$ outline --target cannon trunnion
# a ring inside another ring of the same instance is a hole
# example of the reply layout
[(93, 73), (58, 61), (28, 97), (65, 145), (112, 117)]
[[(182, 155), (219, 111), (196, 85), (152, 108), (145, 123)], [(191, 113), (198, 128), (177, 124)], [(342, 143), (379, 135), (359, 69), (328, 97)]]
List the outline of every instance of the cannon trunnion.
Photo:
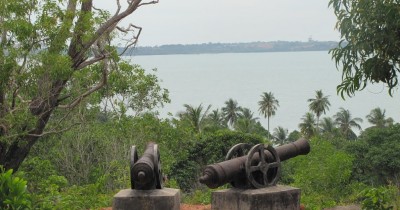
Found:
[(294, 142), (274, 148), (270, 145), (258, 144), (252, 147), (246, 144), (238, 144), (231, 148), (228, 153), (225, 161), (218, 163), (206, 166), (203, 172), (203, 176), (199, 178), (200, 183), (207, 185), (210, 188), (216, 188), (230, 182), (233, 187), (246, 189), (251, 188), (262, 188), (275, 185), (280, 177), (281, 166), (281, 162), (299, 155), (309, 154), (310, 148), (309, 142), (305, 139), (300, 139)]

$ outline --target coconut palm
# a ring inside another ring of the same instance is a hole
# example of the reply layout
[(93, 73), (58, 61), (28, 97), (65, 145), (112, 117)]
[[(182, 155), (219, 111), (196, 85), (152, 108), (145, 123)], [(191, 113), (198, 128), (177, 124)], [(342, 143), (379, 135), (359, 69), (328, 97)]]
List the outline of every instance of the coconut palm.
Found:
[(223, 118), (223, 114), (219, 109), (215, 109), (217, 110), (214, 110), (210, 113), (209, 113), (207, 117), (207, 121), (209, 122), (210, 127), (213, 127), (217, 129), (221, 129), (226, 127), (226, 123), (224, 117)]
[(389, 126), (393, 124), (393, 119), (389, 117), (390, 118), (386, 118), (385, 115), (385, 110), (381, 110), (378, 106), (377, 108), (373, 109), (366, 117), (369, 123), (373, 124), (375, 127), (379, 127), (380, 128)]
[(189, 122), (196, 132), (201, 133), (203, 128), (205, 124), (205, 120), (209, 110), (211, 107), (211, 105), (210, 105), (206, 108), (204, 112), (203, 111), (204, 108), (201, 103), (198, 107), (194, 107), (190, 105), (186, 104), (184, 104), (184, 106), (186, 109), (184, 112), (178, 113), (179, 117), (183, 120), (187, 120)]
[(253, 113), (250, 109), (246, 108), (242, 108), (241, 111), (240, 110), (238, 117), (239, 115), (239, 118), (249, 119), (250, 121), (254, 122), (260, 118), (256, 117), (253, 117), (254, 114)]
[(229, 99), (229, 100), (225, 102), (225, 107), (222, 108), (223, 113), (225, 121), (232, 127), (234, 126), (235, 122), (236, 122), (240, 111), (241, 111), (241, 107), (239, 106), (238, 105), (237, 101), (233, 100), (234, 99)]
[(242, 108), (238, 115), (238, 118), (234, 126), (235, 130), (240, 131), (244, 133), (251, 133), (254, 131), (257, 124), (258, 117), (253, 117), (253, 113), (250, 109), (246, 108)]
[(360, 130), (361, 130), (361, 126), (357, 123), (362, 123), (363, 120), (360, 118), (352, 118), (351, 113), (347, 110), (343, 108), (340, 108), (340, 110), (335, 116), (334, 114), (335, 121), (339, 128), (341, 132), (346, 138), (350, 139), (354, 139), (357, 137), (352, 128), (356, 128)]
[(333, 133), (335, 131), (336, 127), (336, 122), (330, 117), (326, 117), (324, 118), (323, 118), (320, 124), (319, 130), (320, 128), (323, 133)]
[(279, 101), (276, 99), (275, 98), (272, 92), (265, 92), (261, 95), (262, 99), (258, 102), (259, 106), (259, 111), (261, 115), (268, 119), (268, 133), (270, 130), (270, 117), (275, 115), (275, 113), (277, 109), (279, 106)]
[(319, 132), (319, 120), (321, 115), (326, 113), (326, 110), (329, 110), (330, 103), (328, 99), (329, 96), (324, 96), (322, 92), (322, 90), (317, 90), (316, 93), (315, 98), (308, 99), (308, 102), (310, 102), (309, 107), (310, 111), (311, 111), (315, 114), (317, 119), (316, 124), (317, 132)]
[(310, 112), (308, 112), (301, 118), (302, 122), (299, 125), (300, 131), (305, 138), (311, 138), (315, 133), (316, 127), (316, 122), (314, 114)]
[(279, 126), (278, 127), (274, 129), (273, 135), (276, 141), (280, 143), (282, 145), (284, 144), (287, 139), (288, 133), (288, 129), (284, 129), (283, 127)]

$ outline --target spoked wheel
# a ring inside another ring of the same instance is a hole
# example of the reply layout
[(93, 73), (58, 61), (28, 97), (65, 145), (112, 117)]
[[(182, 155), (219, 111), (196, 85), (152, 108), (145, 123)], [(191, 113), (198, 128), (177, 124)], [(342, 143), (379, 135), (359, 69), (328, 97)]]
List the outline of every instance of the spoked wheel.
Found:
[[(251, 148), (251, 145), (249, 144), (243, 143), (239, 143), (232, 147), (228, 152), (225, 158), (225, 160), (228, 160), (244, 156), (248, 153)], [(251, 188), (251, 186), (247, 181), (245, 176), (236, 176), (230, 183), (233, 187), (238, 188)]]
[(134, 176), (133, 172), (133, 168), (134, 164), (138, 161), (138, 156), (136, 146), (132, 146), (131, 148), (130, 159), (130, 177), (131, 185), (131, 189), (134, 189), (134, 181), (133, 176)]
[[(258, 144), (251, 148), (248, 154), (245, 165), (246, 175), (251, 184), (256, 188), (262, 188), (270, 186), (276, 185), (280, 175), (281, 167), (280, 160), (275, 149), (270, 145), (266, 147), (262, 144)], [(269, 153), (270, 155), (266, 155)]]
[(156, 143), (154, 146), (154, 161), (155, 165), (154, 167), (156, 182), (156, 189), (162, 189), (163, 185), (163, 181), (161, 165), (160, 154), (158, 149), (158, 145)]
[(228, 151), (228, 152), (225, 158), (225, 160), (228, 160), (239, 157), (246, 155), (249, 150), (251, 149), (251, 145), (249, 144), (244, 143), (240, 143), (235, 145)]

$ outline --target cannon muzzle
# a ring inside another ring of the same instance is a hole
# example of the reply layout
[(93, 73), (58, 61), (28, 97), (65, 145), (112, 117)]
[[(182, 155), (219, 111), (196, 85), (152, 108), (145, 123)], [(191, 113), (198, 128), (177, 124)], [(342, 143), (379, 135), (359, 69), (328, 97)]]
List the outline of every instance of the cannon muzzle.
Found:
[[(275, 185), (280, 176), (281, 166), (280, 162), (300, 155), (304, 155), (310, 153), (310, 147), (309, 142), (305, 139), (300, 139), (294, 142), (274, 148), (270, 145), (266, 147), (264, 144), (260, 144), (256, 145), (250, 149), (247, 155), (244, 155), (244, 150), (249, 149), (249, 146), (245, 146), (245, 144), (239, 144), (232, 147), (227, 156), (225, 161), (218, 163), (206, 166), (203, 172), (203, 176), (199, 177), (199, 182), (206, 185), (210, 188), (216, 188), (230, 182), (234, 187), (241, 188), (261, 188), (273, 185)], [(234, 153), (239, 154), (235, 156), (232, 154)]]
[(161, 168), (160, 157), (158, 149), (158, 145), (150, 142), (147, 146), (143, 155), (139, 160), (137, 153), (136, 146), (132, 146), (131, 151), (131, 162), (130, 166), (131, 180), (131, 188), (134, 189), (141, 190), (162, 189), (162, 177)]

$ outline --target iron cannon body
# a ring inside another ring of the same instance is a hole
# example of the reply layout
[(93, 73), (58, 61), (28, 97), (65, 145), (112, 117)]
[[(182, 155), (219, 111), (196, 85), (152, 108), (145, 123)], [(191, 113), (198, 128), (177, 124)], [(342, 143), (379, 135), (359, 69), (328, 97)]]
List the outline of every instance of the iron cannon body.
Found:
[(199, 178), (200, 183), (207, 185), (210, 188), (216, 188), (230, 182), (233, 187), (246, 189), (251, 188), (262, 188), (275, 185), (280, 177), (281, 166), (281, 162), (299, 155), (309, 154), (310, 148), (309, 142), (305, 139), (299, 139), (297, 141), (274, 148), (270, 145), (258, 144), (252, 147), (246, 144), (237, 144), (230, 149), (224, 161), (222, 162), (206, 166), (203, 172), (203, 176)]
[(131, 146), (130, 163), (130, 167), (131, 189), (142, 190), (162, 189), (162, 174), (161, 167), (160, 156), (158, 148), (158, 145), (153, 143), (149, 143), (146, 148), (142, 157), (138, 158), (136, 146)]

